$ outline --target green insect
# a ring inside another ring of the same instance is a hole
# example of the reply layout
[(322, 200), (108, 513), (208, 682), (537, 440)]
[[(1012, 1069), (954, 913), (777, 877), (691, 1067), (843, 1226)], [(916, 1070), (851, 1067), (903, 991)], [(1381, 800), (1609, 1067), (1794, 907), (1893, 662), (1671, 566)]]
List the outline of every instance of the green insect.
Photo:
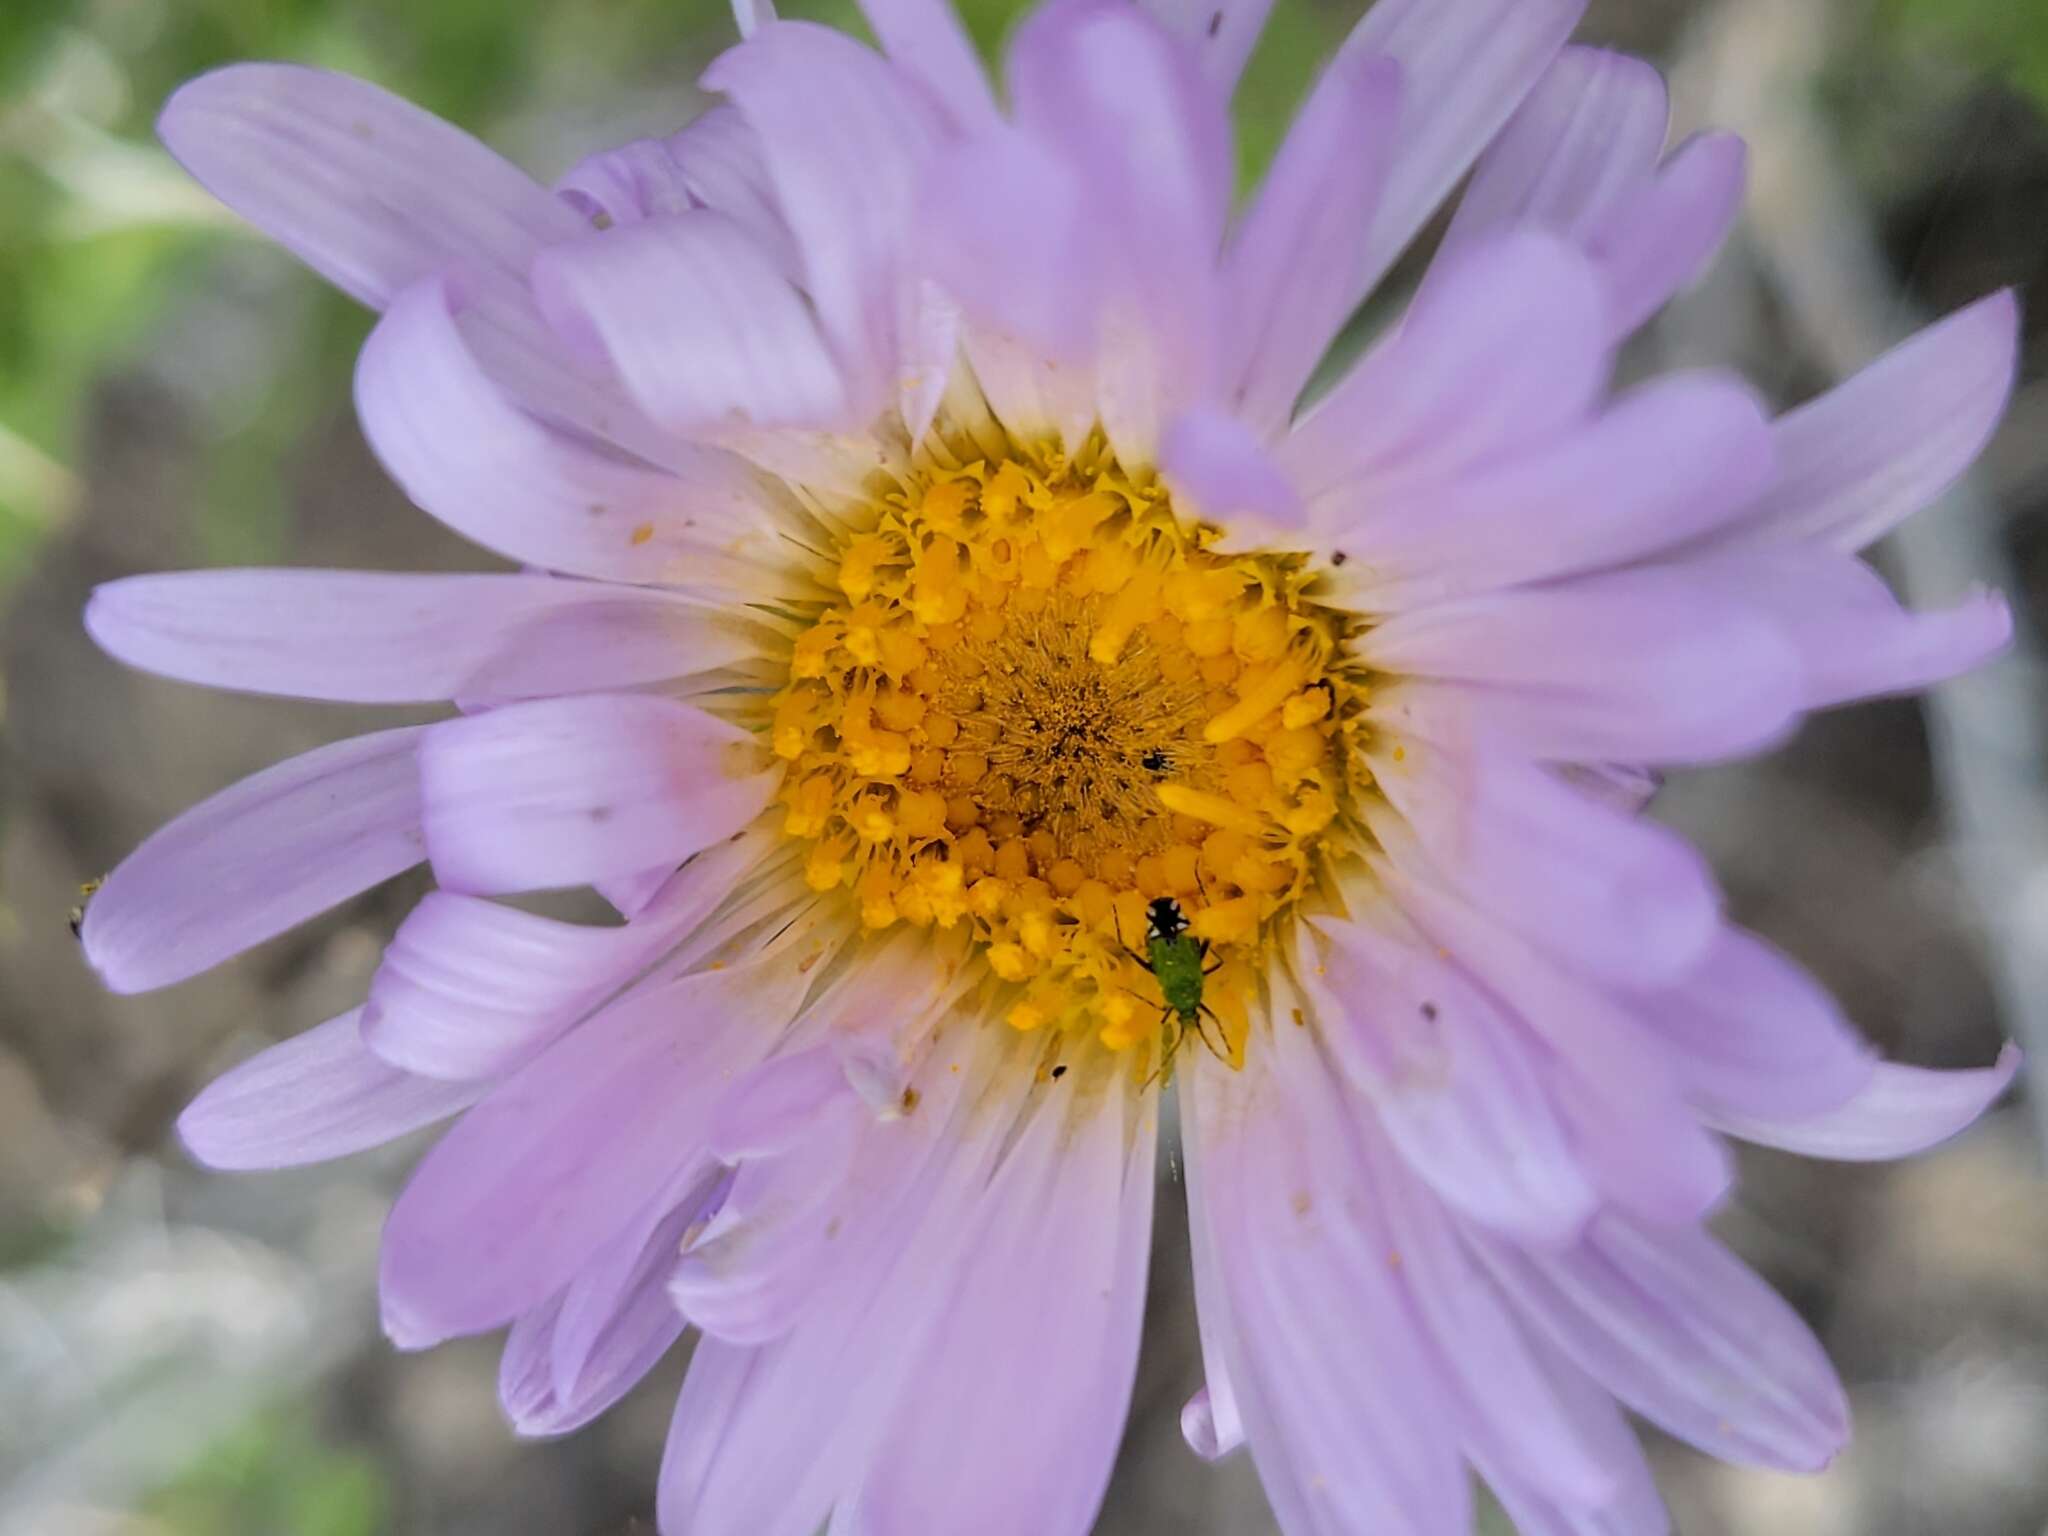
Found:
[(1164, 1000), (1161, 1018), (1174, 1020), (1175, 1032), (1162, 1057), (1162, 1066), (1171, 1061), (1188, 1029), (1194, 1029), (1221, 1059), (1229, 1055), (1201, 1028), (1204, 1020), (1222, 1025), (1203, 1000), (1205, 978), (1220, 968), (1221, 960), (1209, 964), (1210, 942), (1190, 936), (1189, 924), (1177, 901), (1159, 897), (1148, 905), (1147, 957), (1126, 949), (1131, 958), (1154, 976)]

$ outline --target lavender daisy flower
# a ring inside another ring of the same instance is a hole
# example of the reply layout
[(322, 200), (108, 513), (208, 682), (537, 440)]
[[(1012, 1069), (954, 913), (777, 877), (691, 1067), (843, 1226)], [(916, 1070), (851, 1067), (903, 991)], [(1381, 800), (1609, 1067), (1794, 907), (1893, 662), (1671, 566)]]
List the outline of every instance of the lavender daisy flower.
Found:
[[(391, 1212), (380, 1272), (385, 1327), (402, 1348), (507, 1327), (501, 1395), (520, 1431), (566, 1432), (614, 1403), (690, 1327), (700, 1332), (660, 1479), (670, 1536), (1084, 1532), (1108, 1478), (1137, 1363), (1162, 1098), (1178, 1096), (1207, 1384), (1182, 1421), (1204, 1457), (1247, 1444), (1289, 1536), (1467, 1530), (1475, 1468), (1525, 1532), (1646, 1533), (1667, 1525), (1624, 1407), (1730, 1461), (1815, 1469), (1848, 1433), (1842, 1389), (1801, 1321), (1702, 1226), (1729, 1189), (1728, 1136), (1838, 1159), (1910, 1154), (1964, 1127), (2007, 1085), (2015, 1063), (1944, 1075), (1879, 1062), (1800, 969), (1727, 921), (1703, 861), (1639, 811), (1646, 772), (1764, 749), (1813, 709), (1928, 686), (1997, 652), (2010, 623), (1996, 596), (1905, 613), (1858, 554), (1962, 471), (2000, 415), (2014, 370), (2014, 299), (1986, 298), (1777, 421), (1735, 377), (1690, 372), (1615, 392), (1614, 349), (1702, 266), (1735, 217), (1744, 153), (1715, 134), (1667, 150), (1663, 85), (1637, 60), (1565, 45), (1582, 0), (1380, 0), (1322, 75), (1260, 190), (1234, 212), (1227, 102), (1265, 4), (1056, 0), (1019, 29), (999, 102), (952, 15), (933, 0), (867, 0), (883, 50), (764, 14), (704, 78), (721, 101), (675, 136), (597, 156), (548, 191), (461, 133), (359, 81), (283, 66), (232, 67), (178, 93), (162, 133), (202, 183), (382, 316), (360, 358), (356, 399), (369, 442), (418, 505), (524, 571), (459, 577), (219, 570), (111, 583), (86, 621), (117, 658), (196, 683), (348, 702), (453, 701), (449, 719), (329, 745), (222, 792), (149, 839), (105, 884), (83, 925), (89, 958), (123, 992), (181, 980), (424, 860), (439, 885), (399, 927), (361, 1007), (256, 1056), (206, 1089), (180, 1127), (202, 1161), (242, 1169), (334, 1157), (457, 1114)], [(1301, 399), (1333, 336), (1468, 170), (1470, 183), (1413, 303), (1319, 400)], [(612, 927), (555, 922), (498, 898), (589, 885), (619, 909)]]

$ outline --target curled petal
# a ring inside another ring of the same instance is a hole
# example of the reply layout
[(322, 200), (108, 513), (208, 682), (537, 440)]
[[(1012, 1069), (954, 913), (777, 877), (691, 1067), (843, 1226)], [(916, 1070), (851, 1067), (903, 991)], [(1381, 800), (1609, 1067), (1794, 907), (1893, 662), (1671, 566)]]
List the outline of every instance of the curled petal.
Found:
[(1934, 1071), (1887, 1063), (1877, 1064), (1864, 1088), (1842, 1106), (1819, 1116), (1797, 1117), (1723, 1111), (1713, 1117), (1721, 1129), (1742, 1139), (1810, 1156), (1845, 1161), (1877, 1161), (1910, 1156), (1941, 1143), (1973, 1124), (2008, 1088), (2021, 1062), (2020, 1051), (2008, 1044), (1993, 1067), (1958, 1071)]

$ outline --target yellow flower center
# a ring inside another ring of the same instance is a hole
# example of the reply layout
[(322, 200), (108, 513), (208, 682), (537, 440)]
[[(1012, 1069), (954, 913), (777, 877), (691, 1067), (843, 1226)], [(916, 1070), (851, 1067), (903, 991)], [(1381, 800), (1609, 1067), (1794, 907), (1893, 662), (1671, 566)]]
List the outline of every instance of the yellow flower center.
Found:
[[(1303, 595), (1312, 578), (1300, 558), (1216, 554), (1176, 519), (1163, 488), (1127, 477), (1097, 441), (1069, 460), (1055, 453), (916, 473), (836, 550), (839, 599), (824, 601), (795, 644), (790, 679), (775, 701), (771, 740), (786, 768), (784, 830), (808, 844), (804, 874), (816, 891), (850, 891), (865, 927), (969, 925), (991, 972), (1009, 986), (1003, 1015), (1012, 1027), (1094, 1039), (1162, 1066), (1191, 1027), (1225, 1058), (1240, 1060), (1261, 941), (1311, 881), (1321, 835), (1350, 803), (1347, 744), (1363, 684), (1344, 654), (1345, 620)], [(1179, 967), (1154, 965), (1160, 914), (1186, 926)]]

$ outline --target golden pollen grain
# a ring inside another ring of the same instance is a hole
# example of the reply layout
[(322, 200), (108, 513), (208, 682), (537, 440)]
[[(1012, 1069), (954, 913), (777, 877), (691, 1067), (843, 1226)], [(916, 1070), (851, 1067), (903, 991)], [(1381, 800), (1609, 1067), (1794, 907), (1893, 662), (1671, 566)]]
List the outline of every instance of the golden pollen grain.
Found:
[(1205, 1036), (1219, 1053), (1238, 1059), (1260, 943), (1310, 882), (1325, 831), (1349, 805), (1347, 734), (1355, 727), (1359, 687), (1341, 616), (1309, 599), (1306, 562), (1286, 555), (1216, 555), (1176, 519), (1162, 487), (1126, 476), (1097, 440), (1071, 458), (1052, 453), (919, 472), (871, 505), (839, 541), (832, 595), (818, 600), (793, 648), (789, 681), (775, 699), (770, 740), (787, 767), (780, 796), (786, 833), (808, 845), (803, 876), (816, 891), (845, 891), (868, 928), (968, 926), (991, 973), (1011, 988), (1000, 1017), (1017, 1031), (1057, 1030), (1162, 1064), (1181, 1035), (1146, 964), (1149, 904), (1170, 898), (1207, 951)]

